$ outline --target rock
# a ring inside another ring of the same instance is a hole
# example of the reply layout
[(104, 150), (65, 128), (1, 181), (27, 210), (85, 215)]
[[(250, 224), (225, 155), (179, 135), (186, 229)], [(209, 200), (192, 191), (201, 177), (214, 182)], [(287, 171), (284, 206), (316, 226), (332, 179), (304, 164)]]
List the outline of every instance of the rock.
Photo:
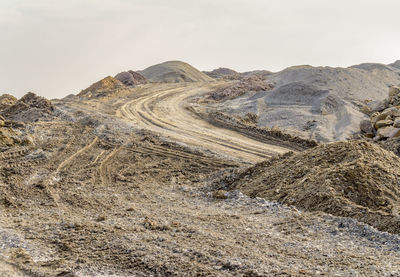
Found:
[(391, 118), (400, 117), (400, 110), (397, 105), (396, 107), (390, 107), (381, 112), (382, 116), (390, 116)]
[(382, 115), (381, 113), (377, 112), (373, 114), (372, 113), (371, 120), (371, 121), (374, 126), (376, 122), (381, 120), (385, 120), (387, 117), (387, 115)]
[(218, 190), (213, 193), (213, 197), (216, 199), (227, 199), (227, 191), (223, 190)]
[(400, 95), (400, 87), (396, 86), (393, 86), (389, 88), (389, 98), (399, 95)]
[(360, 122), (360, 129), (363, 133), (368, 134), (372, 134), (373, 136), (374, 132), (374, 129), (370, 119), (365, 119)]
[(5, 121), (0, 119), (0, 127), (4, 127), (5, 125)]
[(387, 106), (387, 102), (385, 101), (373, 101), (369, 103), (368, 102), (367, 106), (371, 112), (371, 113), (380, 112), (386, 108)]
[(131, 70), (130, 71), (118, 73), (115, 77), (115, 79), (119, 80), (122, 83), (127, 86), (133, 86), (142, 84), (146, 84), (147, 82), (146, 78), (140, 74)]
[(398, 128), (400, 128), (400, 118), (397, 118), (394, 120), (393, 127)]
[(377, 137), (380, 139), (391, 138), (399, 137), (400, 135), (400, 128), (395, 128), (392, 126), (388, 126), (378, 129), (377, 133)]
[(374, 125), (375, 129), (379, 129), (383, 127), (388, 126), (393, 124), (393, 121), (391, 120), (379, 120), (381, 121), (377, 121)]

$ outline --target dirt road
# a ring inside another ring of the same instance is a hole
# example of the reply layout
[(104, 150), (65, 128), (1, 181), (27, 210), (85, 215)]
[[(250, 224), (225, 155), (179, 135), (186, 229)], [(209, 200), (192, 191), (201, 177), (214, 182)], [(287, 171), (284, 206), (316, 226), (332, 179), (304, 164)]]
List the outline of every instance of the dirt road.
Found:
[(194, 97), (203, 94), (220, 85), (220, 83), (200, 83), (186, 84), (169, 84), (149, 85), (140, 90), (140, 96), (123, 104), (117, 112), (117, 115), (133, 122), (141, 128), (157, 132), (174, 141), (181, 142), (194, 147), (200, 147), (225, 156), (236, 158), (249, 162), (256, 162), (276, 154), (284, 153), (288, 151), (286, 148), (268, 144), (254, 140), (238, 133), (227, 129), (217, 127), (201, 119), (188, 109), (192, 104), (188, 101)]

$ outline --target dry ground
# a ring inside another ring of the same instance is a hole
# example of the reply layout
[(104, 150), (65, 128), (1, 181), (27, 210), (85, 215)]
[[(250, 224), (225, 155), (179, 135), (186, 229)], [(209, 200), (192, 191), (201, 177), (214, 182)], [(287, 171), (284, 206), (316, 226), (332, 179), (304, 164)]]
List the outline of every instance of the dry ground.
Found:
[(395, 276), (400, 274), (400, 240), (397, 236), (381, 232), (348, 218), (340, 218), (321, 213), (305, 213), (292, 208), (258, 198), (251, 199), (236, 191), (224, 194), (213, 194), (211, 189), (214, 182), (235, 169), (292, 149), (264, 143), (240, 134), (207, 123), (187, 108), (187, 101), (221, 83), (207, 84), (170, 84), (146, 85), (133, 89), (116, 91), (108, 96), (100, 98), (55, 101), (58, 117), (54, 121), (29, 123), (27, 128), (31, 131), (35, 144), (28, 147), (14, 147), (0, 153), (0, 276), (261, 276)]

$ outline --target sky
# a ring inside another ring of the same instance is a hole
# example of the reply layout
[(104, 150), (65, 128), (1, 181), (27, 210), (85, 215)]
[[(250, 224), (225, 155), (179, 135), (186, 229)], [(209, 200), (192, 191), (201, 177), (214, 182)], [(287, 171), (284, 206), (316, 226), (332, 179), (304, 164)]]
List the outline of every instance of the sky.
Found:
[(210, 70), (220, 67), (228, 67), (238, 71), (246, 71), (260, 69), (279, 71), (289, 66), (304, 64), (344, 67), (365, 62), (390, 63), (400, 59), (400, 0), (208, 0), (14, 0), (0, 0), (0, 93), (8, 93), (20, 97), (30, 90), (48, 98), (60, 98), (72, 93), (76, 93), (108, 75), (113, 76), (121, 71), (143, 69), (151, 65), (170, 60), (183, 60), (201, 70)]

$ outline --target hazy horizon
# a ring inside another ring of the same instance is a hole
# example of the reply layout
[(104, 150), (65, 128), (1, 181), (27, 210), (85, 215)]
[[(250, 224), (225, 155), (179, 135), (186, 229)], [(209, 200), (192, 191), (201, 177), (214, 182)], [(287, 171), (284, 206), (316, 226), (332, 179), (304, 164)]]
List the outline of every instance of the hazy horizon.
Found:
[(0, 59), (3, 63), (0, 74), (0, 93), (9, 93), (19, 97), (30, 91), (49, 98), (58, 98), (80, 91), (101, 78), (126, 70), (138, 70), (167, 60), (179, 60), (187, 62), (200, 70), (210, 70), (220, 67), (227, 67), (238, 71), (263, 70), (279, 71), (290, 66), (306, 64), (317, 66), (345, 67), (359, 63), (370, 62), (388, 64), (400, 59), (398, 28), (399, 1), (391, 0), (380, 1), (342, 0), (323, 3), (317, 0), (287, 0), (279, 1), (251, 0), (205, 0), (195, 1), (173, 0), (169, 1), (153, 0), (99, 0), (95, 2), (88, 0), (53, 1), (49, 0), (1, 0), (0, 5), (0, 28), (2, 35), (0, 39)]

